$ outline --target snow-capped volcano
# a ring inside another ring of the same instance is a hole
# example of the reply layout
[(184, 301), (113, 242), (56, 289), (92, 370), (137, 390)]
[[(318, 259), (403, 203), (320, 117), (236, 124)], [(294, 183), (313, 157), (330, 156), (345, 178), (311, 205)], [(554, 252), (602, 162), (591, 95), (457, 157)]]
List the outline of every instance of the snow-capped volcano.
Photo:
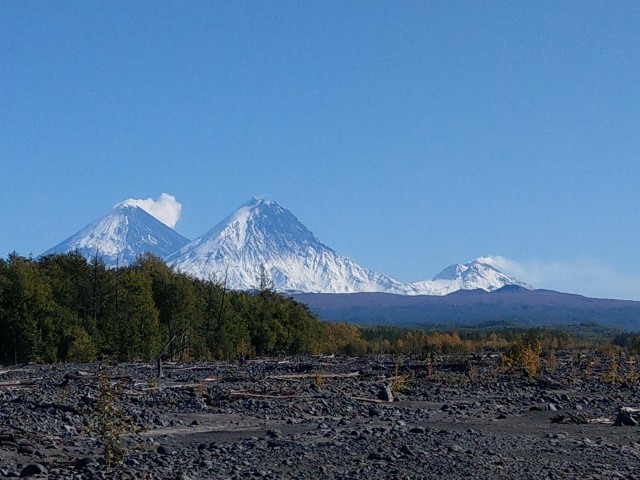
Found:
[(480, 289), (492, 291), (507, 285), (529, 286), (500, 272), (490, 265), (479, 259), (463, 265), (452, 265), (429, 281), (405, 284), (385, 275), (371, 271), (340, 255), (322, 243), (289, 211), (274, 201), (254, 198), (209, 231), (165, 259), (178, 270), (200, 278), (225, 281), (228, 287), (234, 289), (253, 289), (258, 287), (263, 269), (270, 281), (270, 286), (277, 291), (323, 293), (381, 292), (405, 295), (445, 295), (461, 289)]
[(46, 251), (43, 255), (73, 251), (77, 250), (88, 259), (93, 259), (96, 255), (104, 261), (107, 266), (124, 265), (132, 263), (137, 256), (148, 252), (163, 258), (186, 244), (190, 241), (151, 215), (141, 208), (126, 201), (116, 205), (110, 213), (87, 226), (61, 243)]
[(445, 295), (460, 290), (468, 290), (481, 289), (487, 291), (493, 291), (508, 285), (514, 285), (523, 287), (532, 290), (531, 286), (501, 272), (491, 265), (485, 262), (480, 258), (465, 264), (455, 264), (446, 268), (432, 279), (413, 283), (408, 285), (410, 292), (407, 294), (420, 295)]
[(393, 279), (360, 266), (353, 261), (340, 255), (322, 243), (289, 211), (274, 201), (254, 198), (206, 233), (183, 247), (177, 252), (167, 258), (167, 262), (178, 270), (205, 279), (226, 280), (227, 286), (233, 289), (253, 289), (259, 286), (262, 268), (266, 273), (272, 288), (279, 291), (332, 293), (375, 292), (405, 293), (403, 284)]
[(341, 255), (322, 243), (289, 211), (274, 201), (255, 198), (238, 209), (208, 232), (191, 242), (144, 210), (136, 201), (126, 201), (116, 205), (111, 212), (49, 250), (42, 255), (77, 251), (90, 260), (97, 255), (109, 266), (130, 264), (137, 256), (148, 252), (160, 257), (179, 271), (207, 280), (225, 281), (230, 289), (245, 290), (258, 288), (264, 272), (269, 280), (269, 287), (281, 292), (332, 293), (380, 292), (404, 295), (446, 295), (455, 291), (480, 289), (492, 292), (509, 284), (531, 289), (528, 285), (504, 274), (480, 258), (468, 263), (451, 265), (431, 280), (404, 284), (390, 277), (370, 270)]

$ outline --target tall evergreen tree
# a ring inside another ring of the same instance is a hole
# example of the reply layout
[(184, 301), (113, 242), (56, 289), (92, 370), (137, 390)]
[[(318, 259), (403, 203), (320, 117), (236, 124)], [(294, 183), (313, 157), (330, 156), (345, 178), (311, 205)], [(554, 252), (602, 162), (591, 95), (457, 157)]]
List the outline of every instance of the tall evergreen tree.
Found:
[(151, 279), (138, 269), (131, 268), (123, 271), (120, 279), (122, 304), (119, 322), (116, 326), (117, 336), (118, 356), (122, 359), (134, 359), (151, 360), (157, 355), (161, 338), (158, 311), (155, 306)]

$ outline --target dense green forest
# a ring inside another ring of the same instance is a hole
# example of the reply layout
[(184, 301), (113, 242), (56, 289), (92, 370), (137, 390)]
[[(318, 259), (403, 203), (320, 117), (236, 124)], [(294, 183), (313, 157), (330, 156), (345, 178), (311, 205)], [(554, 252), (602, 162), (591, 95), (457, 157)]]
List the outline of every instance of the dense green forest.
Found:
[(306, 306), (265, 288), (254, 293), (227, 291), (221, 283), (198, 280), (171, 270), (161, 259), (149, 255), (141, 257), (132, 265), (116, 269), (108, 268), (97, 258), (89, 262), (77, 252), (31, 259), (12, 254), (5, 260), (0, 258), (0, 362), (47, 361), (89, 361), (98, 358), (110, 358), (124, 360), (149, 360), (162, 355), (168, 358), (193, 359), (227, 358), (242, 355), (267, 355), (312, 353), (317, 350), (322, 326)]
[(507, 352), (522, 345), (535, 344), (548, 353), (558, 350), (612, 347), (640, 353), (640, 336), (588, 325), (550, 329), (522, 329), (500, 324), (448, 331), (423, 327), (359, 326), (343, 322), (320, 322), (306, 305), (269, 290), (267, 278), (255, 279), (259, 288), (254, 292), (228, 291), (223, 283), (199, 280), (173, 270), (160, 259), (150, 255), (141, 257), (132, 265), (116, 269), (108, 268), (97, 258), (90, 262), (76, 252), (31, 259), (12, 254), (5, 260), (0, 257), (0, 363), (74, 361), (79, 362), (100, 359), (149, 361), (160, 356), (171, 359), (190, 360), (227, 359), (237, 357), (329, 353), (360, 355), (367, 353), (422, 354), (429, 352), (474, 352), (486, 350)]

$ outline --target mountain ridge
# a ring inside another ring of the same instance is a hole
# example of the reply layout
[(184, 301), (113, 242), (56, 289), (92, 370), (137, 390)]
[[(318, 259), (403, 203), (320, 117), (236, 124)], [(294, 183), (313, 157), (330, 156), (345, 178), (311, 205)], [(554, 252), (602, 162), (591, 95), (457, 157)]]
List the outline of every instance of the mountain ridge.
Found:
[(559, 292), (546, 289), (531, 290), (515, 285), (509, 285), (490, 292), (479, 290), (460, 290), (443, 296), (425, 295), (407, 296), (384, 293), (328, 294), (316, 294), (310, 293), (294, 295), (295, 299), (305, 304), (324, 321), (345, 321), (363, 324), (407, 325), (477, 325), (485, 322), (502, 321), (524, 326), (560, 326), (590, 322), (636, 332), (640, 327), (640, 301), (592, 298), (577, 294)]
[(45, 254), (76, 250), (89, 259), (99, 254), (108, 266), (132, 263), (137, 255), (149, 252), (162, 258), (177, 270), (201, 279), (223, 282), (231, 289), (248, 290), (258, 288), (265, 271), (272, 289), (291, 294), (300, 292), (329, 293), (384, 292), (402, 295), (445, 295), (454, 291), (481, 289), (491, 291), (507, 285), (519, 285), (528, 289), (532, 287), (500, 272), (480, 258), (467, 263), (451, 265), (430, 280), (410, 283), (403, 283), (387, 275), (373, 271), (340, 254), (320, 241), (293, 213), (273, 200), (254, 197), (197, 238), (190, 241), (134, 203), (126, 201), (116, 204), (110, 213), (92, 223), (49, 250)]
[[(213, 228), (168, 257), (167, 262), (179, 270), (204, 279), (214, 277), (220, 280), (226, 279), (230, 288), (241, 289), (254, 289), (263, 269), (267, 272), (276, 290), (286, 292), (345, 293), (368, 292), (385, 292), (406, 295), (444, 295), (456, 290), (481, 288), (488, 291), (494, 290), (508, 284), (515, 284), (531, 289), (529, 285), (512, 278), (479, 259), (463, 264), (452, 265), (431, 280), (406, 284), (386, 275), (370, 270), (339, 254), (316, 238), (291, 212), (274, 201), (254, 197), (224, 219)], [(443, 272), (454, 268), (454, 273), (443, 279)]]

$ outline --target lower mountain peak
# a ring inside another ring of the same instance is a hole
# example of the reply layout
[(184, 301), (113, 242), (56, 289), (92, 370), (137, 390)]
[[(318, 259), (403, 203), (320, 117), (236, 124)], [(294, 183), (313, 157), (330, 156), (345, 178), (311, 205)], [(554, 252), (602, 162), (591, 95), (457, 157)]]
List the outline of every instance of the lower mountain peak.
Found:
[(438, 274), (431, 280), (413, 283), (409, 285), (413, 290), (412, 294), (435, 295), (445, 295), (460, 290), (474, 290), (479, 289), (489, 292), (494, 291), (508, 285), (513, 285), (531, 290), (531, 286), (501, 272), (491, 265), (479, 258), (464, 264), (453, 264), (446, 268)]
[(146, 253), (151, 253), (162, 258), (186, 244), (188, 240), (171, 228), (157, 219), (135, 204), (126, 201), (115, 205), (110, 213), (95, 221), (62, 242), (48, 250), (43, 255), (76, 251), (80, 252), (85, 258), (92, 259), (97, 256), (109, 267), (131, 264), (137, 257)]

